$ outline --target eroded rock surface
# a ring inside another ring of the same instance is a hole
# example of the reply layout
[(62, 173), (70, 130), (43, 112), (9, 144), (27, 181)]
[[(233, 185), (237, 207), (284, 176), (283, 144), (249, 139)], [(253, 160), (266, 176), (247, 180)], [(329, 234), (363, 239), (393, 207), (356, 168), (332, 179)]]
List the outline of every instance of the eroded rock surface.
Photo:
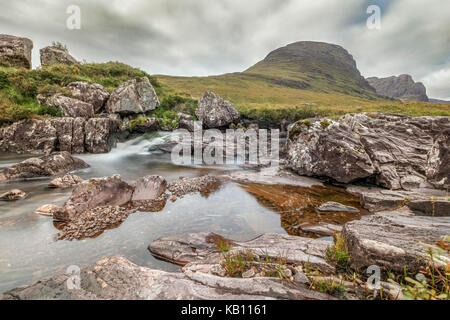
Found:
[(73, 157), (67, 152), (59, 152), (37, 158), (30, 158), (8, 168), (0, 169), (0, 181), (7, 181), (30, 178), (43, 177), (47, 177), (69, 172), (78, 169), (86, 168), (89, 166), (83, 160)]
[(167, 186), (167, 182), (164, 177), (158, 176), (152, 175), (154, 176), (148, 176), (138, 179), (136, 182), (135, 188), (132, 197), (132, 201), (139, 201), (154, 200), (160, 197), (166, 190)]
[(52, 188), (70, 188), (75, 186), (84, 181), (80, 176), (74, 175), (68, 174), (70, 175), (65, 175), (61, 177), (56, 178), (49, 183), (49, 187)]
[(94, 111), (96, 113), (100, 111), (104, 106), (110, 95), (110, 94), (102, 85), (94, 83), (95, 84), (90, 84), (86, 82), (73, 82), (66, 86), (66, 89), (70, 90), (73, 98), (74, 98), (93, 105)]
[(359, 209), (349, 206), (344, 205), (340, 203), (334, 202), (326, 202), (318, 207), (317, 210), (318, 210), (322, 212), (352, 212), (359, 213), (360, 211)]
[(238, 111), (227, 101), (226, 101), (216, 94), (210, 91), (207, 91), (202, 98), (198, 103), (197, 109), (195, 113), (198, 119), (203, 122), (203, 125), (207, 128), (217, 128), (227, 126), (236, 121), (240, 120), (240, 115)]
[(74, 58), (65, 50), (52, 46), (50, 46), (40, 49), (40, 57), (41, 65), (44, 66), (49, 66), (55, 64), (60, 64), (73, 65), (78, 64), (78, 61)]
[(26, 38), (17, 37), (9, 35), (4, 34), (0, 34), (0, 66), (22, 68), (31, 69), (32, 65), (32, 52), (33, 44), (31, 40)]
[(46, 105), (52, 106), (60, 109), (63, 115), (63, 116), (76, 118), (77, 117), (88, 118), (92, 118), (94, 115), (94, 108), (92, 104), (84, 102), (80, 100), (69, 97), (60, 94), (56, 94), (46, 100)]

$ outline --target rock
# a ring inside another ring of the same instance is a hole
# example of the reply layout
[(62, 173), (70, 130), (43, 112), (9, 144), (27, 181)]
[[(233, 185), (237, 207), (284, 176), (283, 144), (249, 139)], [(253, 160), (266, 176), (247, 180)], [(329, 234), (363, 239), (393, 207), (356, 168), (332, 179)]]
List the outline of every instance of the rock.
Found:
[(385, 194), (381, 192), (365, 192), (360, 194), (360, 200), (361, 206), (370, 211), (371, 212), (376, 212), (385, 210), (398, 208), (404, 205), (406, 201), (406, 197), (400, 193), (395, 193)]
[(200, 272), (194, 272), (187, 270), (181, 273), (171, 273), (138, 266), (123, 257), (104, 258), (93, 265), (82, 269), (80, 275), (80, 288), (72, 289), (67, 284), (72, 282), (69, 274), (57, 274), (30, 285), (11, 290), (2, 295), (0, 299), (5, 300), (32, 300), (41, 299), (64, 300), (174, 300), (178, 299), (187, 300), (257, 300), (272, 299), (325, 300), (334, 298), (322, 293), (312, 291), (302, 286), (294, 286), (275, 278), (260, 278), (246, 279), (224, 278)]
[(250, 269), (242, 273), (242, 278), (253, 278), (255, 275), (256, 274), (254, 270), (252, 269)]
[(7, 181), (39, 177), (47, 177), (65, 173), (75, 170), (89, 167), (83, 160), (73, 157), (67, 152), (57, 152), (52, 154), (43, 156), (38, 158), (30, 158), (8, 168), (4, 168), (0, 169), (0, 181)]
[(137, 180), (135, 188), (132, 197), (132, 201), (154, 200), (160, 197), (166, 190), (167, 186), (167, 182), (164, 177), (160, 176), (152, 175), (154, 176), (146, 176)]
[(93, 105), (94, 111), (96, 114), (104, 107), (110, 95), (110, 94), (102, 85), (94, 83), (95, 84), (90, 84), (86, 82), (73, 82), (66, 86), (65, 88), (71, 91), (73, 99), (74, 98)]
[(230, 247), (227, 253), (232, 254), (242, 251), (250, 250), (255, 254), (261, 254), (275, 260), (281, 257), (285, 258), (288, 263), (299, 265), (300, 264), (306, 263), (319, 269), (326, 274), (334, 271), (334, 267), (329, 264), (325, 261), (326, 250), (331, 244), (330, 242), (319, 240), (279, 234), (266, 234), (249, 241), (243, 242), (238, 242), (224, 238), (222, 236), (212, 233), (196, 233), (160, 238), (154, 241), (149, 246), (149, 250), (155, 257), (180, 265), (186, 265), (197, 261), (201, 261), (205, 263), (218, 264), (221, 259), (221, 253), (217, 247), (224, 246)]
[(200, 176), (202, 177), (186, 178), (182, 177), (169, 183), (168, 188), (167, 188), (171, 193), (177, 197), (180, 197), (190, 193), (200, 192), (202, 195), (207, 196), (212, 193), (218, 190), (222, 184), (218, 178), (214, 176)]
[(46, 100), (46, 105), (52, 106), (60, 109), (65, 117), (73, 117), (92, 118), (94, 115), (94, 108), (91, 103), (87, 103), (77, 99), (71, 98), (60, 94), (56, 94)]
[(133, 79), (126, 82), (117, 87), (111, 95), (106, 105), (106, 111), (109, 113), (116, 113), (122, 115), (136, 114), (145, 113), (155, 109), (161, 105), (155, 91), (147, 77), (143, 77), (141, 78)]
[(15, 201), (23, 199), (28, 195), (23, 191), (18, 189), (13, 189), (11, 190), (6, 192), (0, 195), (0, 201)]
[(118, 121), (107, 118), (91, 118), (86, 122), (85, 129), (85, 145), (86, 151), (96, 154), (99, 153), (106, 153), (110, 151), (113, 146), (116, 142), (117, 134), (119, 130), (120, 123)]
[(17, 37), (9, 35), (4, 34), (0, 34), (0, 66), (6, 67), (10, 67), (32, 69), (32, 52), (33, 44), (31, 40), (26, 38)]
[(438, 217), (450, 217), (450, 201), (446, 200), (413, 200), (415, 201), (410, 201), (406, 204), (409, 208), (415, 212), (429, 216)]
[(301, 267), (295, 267), (294, 270), (295, 272), (293, 278), (294, 282), (302, 284), (309, 286), (310, 285), (310, 281), (306, 274), (303, 272), (303, 268)]
[(313, 233), (317, 235), (324, 236), (333, 236), (333, 235), (342, 231), (342, 226), (326, 223), (318, 223), (320, 224), (309, 226), (302, 226), (301, 229), (302, 231), (307, 232)]
[(379, 186), (396, 190), (400, 189), (409, 190), (432, 186), (436, 188), (445, 189), (449, 186), (450, 168), (447, 161), (448, 139), (448, 133), (450, 129), (450, 117), (412, 117), (400, 115), (373, 113), (363, 113), (344, 116), (337, 121), (325, 121), (310, 123), (299, 121), (289, 131), (287, 144), (288, 152), (287, 166), (301, 175), (328, 177), (342, 183), (347, 183), (360, 180), (373, 182)]
[(404, 74), (397, 77), (395, 76), (384, 78), (379, 78), (375, 77), (367, 78), (367, 80), (372, 87), (376, 90), (377, 94), (393, 98), (397, 98), (403, 101), (423, 101), (428, 102), (428, 99), (425, 86), (420, 82), (414, 82), (411, 76), (406, 74)]
[(216, 275), (221, 277), (225, 277), (226, 275), (226, 270), (219, 264), (214, 264), (210, 269), (211, 274)]
[[(404, 267), (409, 272), (417, 273), (420, 267), (426, 264), (428, 260), (427, 245), (434, 245), (444, 237), (450, 233), (450, 223), (448, 219), (444, 218), (436, 218), (398, 215), (394, 210), (391, 215), (373, 216), (365, 216), (361, 220), (349, 222), (344, 226), (342, 234), (345, 239), (349, 252), (351, 260), (351, 266), (356, 269), (363, 269), (372, 265), (376, 265), (387, 270), (399, 272), (404, 272)], [(450, 262), (448, 253), (441, 253), (441, 258), (445, 261)], [(441, 266), (447, 264), (435, 258), (435, 263)]]
[(52, 216), (61, 209), (60, 207), (52, 204), (48, 204), (42, 206), (35, 211), (35, 213), (45, 216)]
[(79, 63), (76, 59), (71, 56), (66, 50), (63, 50), (53, 46), (49, 46), (44, 48), (40, 49), (40, 57), (41, 65), (44, 66), (49, 66), (55, 64), (59, 64), (74, 65)]
[(207, 91), (199, 102), (195, 113), (197, 117), (203, 124), (207, 128), (217, 128), (227, 126), (239, 120), (240, 116), (239, 112), (227, 101), (223, 100), (221, 97), (210, 91)]
[(317, 208), (318, 211), (325, 212), (352, 212), (359, 213), (360, 211), (359, 209), (349, 206), (344, 205), (340, 203), (334, 202), (328, 202), (321, 205)]
[(70, 197), (64, 205), (61, 211), (54, 215), (54, 219), (60, 221), (71, 221), (77, 218), (83, 212), (102, 206), (121, 206), (127, 204), (131, 199), (134, 189), (134, 188), (121, 179), (119, 175), (115, 175), (111, 177), (94, 179), (90, 179), (79, 184), (73, 191)]
[(194, 132), (195, 126), (195, 124), (192, 116), (187, 114), (182, 113), (178, 113), (177, 116), (179, 120), (179, 124), (178, 128), (181, 129), (185, 129), (191, 132)]
[(160, 129), (160, 127), (159, 123), (157, 119), (152, 117), (153, 118), (147, 118), (142, 122), (137, 122), (132, 129), (133, 132), (143, 134), (152, 132), (156, 131)]
[(84, 181), (81, 177), (74, 175), (70, 175), (71, 174), (56, 178), (50, 182), (48, 186), (51, 188), (70, 188), (75, 186)]
[(393, 284), (388, 282), (380, 281), (380, 285), (384, 292), (387, 293), (391, 300), (406, 300), (403, 294), (403, 288), (399, 285)]

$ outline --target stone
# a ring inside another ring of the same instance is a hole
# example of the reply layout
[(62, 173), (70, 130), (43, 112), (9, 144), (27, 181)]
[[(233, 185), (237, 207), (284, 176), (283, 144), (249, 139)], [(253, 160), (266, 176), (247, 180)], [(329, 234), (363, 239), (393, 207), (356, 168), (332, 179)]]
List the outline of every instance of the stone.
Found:
[(117, 134), (119, 131), (120, 122), (113, 120), (109, 118), (91, 118), (86, 122), (85, 127), (85, 151), (96, 154), (99, 153), (108, 153), (115, 144), (117, 140)]
[(253, 278), (255, 275), (256, 274), (254, 270), (252, 269), (250, 269), (242, 273), (242, 278)]
[(411, 76), (406, 74), (403, 74), (398, 77), (394, 76), (383, 78), (372, 77), (367, 79), (370, 85), (376, 90), (377, 94), (393, 98), (399, 99), (403, 101), (421, 101), (428, 102), (428, 97), (426, 93), (426, 89), (422, 82), (414, 82)]
[(73, 82), (68, 84), (65, 88), (71, 91), (72, 95), (70, 95), (74, 98), (93, 105), (94, 111), (96, 114), (104, 107), (110, 95), (110, 93), (101, 85), (96, 83), (90, 84), (86, 82), (79, 81), (77, 82)]
[(185, 129), (189, 131), (190, 132), (194, 132), (195, 126), (195, 124), (192, 116), (187, 114), (182, 113), (178, 113), (177, 116), (179, 120), (179, 123), (178, 128), (181, 129)]
[(349, 206), (344, 205), (340, 203), (334, 202), (327, 202), (317, 207), (318, 212), (319, 211), (324, 212), (352, 212), (359, 213), (360, 211), (359, 209)]
[(87, 118), (92, 118), (94, 115), (94, 108), (91, 103), (87, 103), (77, 99), (69, 97), (60, 94), (56, 94), (46, 100), (46, 105), (52, 106), (60, 109), (65, 117), (71, 117), (75, 118), (78, 117)]
[(164, 177), (160, 176), (152, 175), (154, 176), (146, 176), (137, 180), (134, 191), (132, 197), (132, 201), (137, 201), (154, 200), (160, 197), (166, 190), (167, 186), (167, 182)]
[(293, 280), (294, 282), (309, 286), (311, 284), (309, 279), (305, 273), (303, 271), (302, 267), (295, 267), (294, 270)]
[(35, 213), (45, 216), (52, 216), (61, 209), (60, 207), (52, 204), (46, 204), (48, 205), (44, 205), (37, 209), (36, 209)]
[(229, 102), (224, 100), (219, 96), (211, 91), (207, 91), (198, 103), (198, 106), (195, 112), (198, 120), (202, 122), (204, 127), (209, 128), (217, 128), (224, 127), (236, 122), (240, 119), (240, 114)]
[(57, 152), (52, 154), (43, 156), (38, 158), (30, 158), (8, 168), (4, 168), (0, 169), (0, 181), (7, 181), (40, 177), (49, 177), (69, 172), (75, 170), (90, 167), (83, 160), (73, 157), (67, 152)]
[(12, 36), (13, 35), (0, 34), (0, 66), (6, 67), (10, 67), (32, 69), (32, 53), (33, 43), (30, 39)]
[(152, 117), (153, 118), (147, 118), (142, 122), (137, 122), (132, 128), (132, 132), (143, 134), (152, 132), (156, 131), (160, 129), (160, 127), (159, 123), (157, 119)]
[(54, 64), (58, 64), (75, 65), (79, 63), (76, 59), (71, 56), (67, 51), (53, 46), (50, 46), (40, 49), (40, 57), (41, 65), (44, 66), (49, 66)]
[(216, 275), (221, 277), (225, 277), (226, 275), (227, 274), (225, 269), (219, 264), (214, 264), (216, 265), (212, 265), (210, 269), (211, 274)]
[(413, 200), (415, 201), (410, 201), (405, 205), (413, 211), (424, 215), (438, 217), (450, 217), (450, 201), (446, 200)]
[(186, 178), (182, 177), (169, 183), (167, 188), (171, 193), (177, 197), (180, 197), (190, 193), (196, 193), (198, 192), (203, 195), (206, 196), (218, 190), (223, 183), (216, 177), (207, 175), (205, 176), (190, 178)]
[(13, 189), (11, 190), (6, 192), (0, 195), (0, 201), (15, 201), (23, 199), (28, 195), (23, 191), (18, 189)]
[(360, 181), (372, 182), (379, 186), (394, 190), (410, 190), (431, 187), (445, 189), (449, 187), (450, 167), (447, 160), (449, 147), (448, 133), (450, 129), (450, 117), (412, 117), (401, 115), (374, 113), (361, 113), (353, 115), (345, 115), (335, 122), (330, 120), (311, 123), (299, 121), (289, 130), (287, 145), (287, 166), (301, 175), (324, 177), (330, 178), (338, 182), (345, 183)]
[(71, 221), (77, 218), (83, 212), (102, 206), (121, 206), (130, 202), (134, 189), (133, 187), (121, 179), (119, 175), (113, 175), (115, 176), (95, 179), (90, 179), (79, 184), (73, 191), (70, 197), (64, 205), (61, 211), (54, 215), (54, 219), (58, 221)]
[(361, 206), (371, 212), (375, 212), (398, 208), (404, 205), (406, 201), (406, 197), (400, 193), (384, 194), (380, 192), (364, 192), (360, 194), (360, 200)]
[[(449, 234), (450, 234), (450, 221), (446, 218), (410, 216), (399, 215), (393, 210), (390, 215), (386, 215), (365, 216), (361, 220), (349, 222), (344, 226), (342, 234), (346, 242), (349, 252), (352, 267), (359, 270), (364, 269), (372, 265), (376, 265), (383, 269), (398, 272), (404, 272), (404, 267), (409, 272), (417, 273), (421, 266), (426, 265), (428, 260), (427, 246), (432, 246)], [(441, 267), (450, 261), (448, 252), (440, 254), (443, 261), (435, 258), (435, 263)]]
[(51, 188), (70, 188), (75, 186), (84, 181), (82, 178), (76, 175), (68, 174), (70, 175), (64, 175), (63, 177), (59, 177), (54, 179), (50, 182), (48, 186)]
[(342, 226), (334, 225), (335, 224), (323, 223), (322, 222), (316, 225), (301, 226), (301, 230), (305, 232), (313, 233), (317, 235), (324, 236), (333, 236), (333, 235), (342, 231)]
[(109, 113), (116, 113), (125, 116), (131, 114), (137, 114), (146, 113), (159, 107), (160, 103), (155, 91), (147, 77), (143, 77), (130, 80), (122, 84), (114, 90), (106, 104), (106, 111)]

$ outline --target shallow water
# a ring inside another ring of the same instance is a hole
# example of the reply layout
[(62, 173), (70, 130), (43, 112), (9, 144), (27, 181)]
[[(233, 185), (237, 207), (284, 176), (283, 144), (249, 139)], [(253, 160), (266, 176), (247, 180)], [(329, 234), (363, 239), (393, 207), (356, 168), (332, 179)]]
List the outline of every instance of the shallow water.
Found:
[[(42, 205), (51, 203), (62, 204), (69, 197), (71, 190), (49, 189), (47, 186), (51, 178), (17, 182), (0, 184), (0, 194), (15, 187), (30, 194), (26, 199), (16, 202), (0, 202), (0, 292), (35, 281), (58, 271), (63, 271), (72, 265), (83, 266), (108, 256), (121, 255), (140, 265), (171, 271), (177, 271), (178, 267), (154, 258), (147, 250), (147, 245), (158, 237), (193, 232), (214, 232), (236, 240), (247, 240), (264, 233), (287, 233), (300, 235), (298, 227), (301, 223), (324, 221), (340, 224), (360, 216), (341, 216), (333, 218), (329, 215), (318, 216), (310, 207), (333, 199), (354, 206), (354, 198), (340, 189), (326, 187), (310, 188), (273, 185), (225, 183), (220, 189), (206, 197), (196, 194), (188, 195), (174, 202), (168, 201), (162, 212), (152, 213), (134, 213), (117, 228), (106, 231), (94, 239), (87, 239), (79, 241), (54, 241), (54, 237), (58, 231), (54, 226), (51, 218), (35, 214), (34, 210)], [(92, 167), (74, 173), (84, 178), (107, 176), (118, 173), (126, 180), (131, 182), (144, 175), (157, 174), (172, 180), (180, 176), (189, 177), (207, 174), (221, 174), (239, 169), (234, 166), (208, 167), (200, 166), (182, 167), (171, 164), (169, 155), (148, 152), (150, 146), (162, 143), (168, 138), (169, 133), (158, 133), (140, 137), (124, 143), (120, 143), (109, 154), (93, 155), (77, 155)], [(7, 166), (23, 160), (30, 156), (0, 153), (0, 167)], [(263, 197), (264, 193), (273, 195)], [(285, 213), (287, 207), (291, 213)]]

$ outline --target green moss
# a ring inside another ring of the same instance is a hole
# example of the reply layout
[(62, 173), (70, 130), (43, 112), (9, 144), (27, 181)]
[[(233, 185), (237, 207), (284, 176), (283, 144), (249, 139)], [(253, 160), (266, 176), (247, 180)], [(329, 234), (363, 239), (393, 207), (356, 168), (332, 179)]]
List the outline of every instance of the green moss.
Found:
[(345, 292), (345, 287), (344, 285), (331, 280), (320, 280), (316, 281), (313, 281), (313, 286), (317, 291), (338, 297), (342, 297)]
[(331, 124), (330, 121), (326, 120), (324, 120), (320, 122), (321, 127), (324, 129), (328, 128)]

